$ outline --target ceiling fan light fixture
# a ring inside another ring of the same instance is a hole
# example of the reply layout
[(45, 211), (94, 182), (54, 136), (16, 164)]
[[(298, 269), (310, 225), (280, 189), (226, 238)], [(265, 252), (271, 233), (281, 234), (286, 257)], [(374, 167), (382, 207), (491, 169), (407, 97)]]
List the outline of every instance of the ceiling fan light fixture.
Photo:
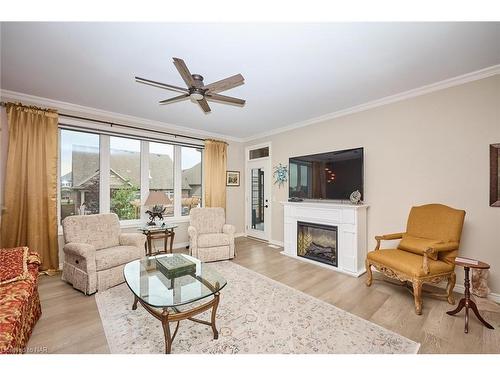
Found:
[(198, 101), (203, 99), (204, 98), (203, 94), (196, 92), (194, 92), (190, 94), (190, 98), (195, 100)]

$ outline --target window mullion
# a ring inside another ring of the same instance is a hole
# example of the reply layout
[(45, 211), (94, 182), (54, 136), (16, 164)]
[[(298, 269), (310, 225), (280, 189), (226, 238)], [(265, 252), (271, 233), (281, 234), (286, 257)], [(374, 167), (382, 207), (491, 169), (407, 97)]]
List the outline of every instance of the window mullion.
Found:
[(100, 166), (100, 192), (99, 190), (100, 198), (100, 213), (110, 213), (110, 137), (106, 135), (100, 135), (100, 156), (99, 160)]
[(181, 150), (181, 146), (174, 146), (174, 217), (181, 217), (182, 211), (182, 171)]
[(145, 209), (144, 205), (148, 196), (149, 192), (149, 142), (145, 141), (141, 141), (141, 173), (140, 171), (141, 179), (141, 220), (143, 221), (147, 220), (147, 216), (145, 213)]

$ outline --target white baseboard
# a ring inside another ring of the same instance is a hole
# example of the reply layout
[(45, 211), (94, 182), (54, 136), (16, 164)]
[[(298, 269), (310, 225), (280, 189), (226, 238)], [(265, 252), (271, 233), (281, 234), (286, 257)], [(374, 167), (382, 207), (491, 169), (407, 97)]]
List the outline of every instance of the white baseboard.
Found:
[(243, 232), (239, 232), (241, 233), (235, 233), (234, 237), (236, 238), (241, 237), (246, 237), (246, 234)]
[(280, 247), (284, 247), (284, 243), (283, 241), (271, 240), (273, 239), (269, 240), (269, 243), (273, 245), (279, 246)]

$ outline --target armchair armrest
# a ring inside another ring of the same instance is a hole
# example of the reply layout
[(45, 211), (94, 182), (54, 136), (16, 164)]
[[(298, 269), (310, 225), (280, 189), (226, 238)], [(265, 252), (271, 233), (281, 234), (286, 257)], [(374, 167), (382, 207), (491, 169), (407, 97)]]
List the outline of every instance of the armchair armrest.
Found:
[(402, 238), (405, 233), (393, 233), (391, 234), (387, 234), (379, 236), (375, 236), (376, 242), (377, 240), (377, 245), (375, 249), (376, 250), (378, 250), (380, 247), (380, 242), (383, 240), (391, 240), (402, 239)]
[(451, 241), (453, 242), (449, 242), (440, 244), (433, 245), (433, 246), (428, 248), (424, 251), (423, 258), (423, 269), (426, 274), (430, 273), (429, 272), (429, 264), (428, 266), (429, 259), (437, 259), (435, 255), (436, 253), (450, 251), (455, 250), (459, 248), (459, 243), (454, 241)]
[(196, 258), (198, 256), (197, 251), (197, 229), (193, 226), (188, 226), (188, 232), (190, 245), (189, 246), (190, 255)]
[(222, 229), (223, 233), (229, 234), (230, 235), (234, 235), (235, 231), (235, 226), (233, 225), (228, 224), (224, 224)]
[(119, 235), (119, 242), (121, 246), (132, 246), (137, 247), (142, 249), (144, 246), (146, 240), (146, 236), (144, 234), (138, 233), (123, 233)]
[(63, 250), (64, 253), (68, 253), (74, 255), (88, 259), (89, 258), (95, 257), (95, 254), (96, 250), (94, 246), (88, 244), (82, 243), (68, 243), (64, 245)]
[(188, 226), (188, 234), (190, 238), (190, 239), (194, 239), (197, 237), (197, 229), (193, 226)]

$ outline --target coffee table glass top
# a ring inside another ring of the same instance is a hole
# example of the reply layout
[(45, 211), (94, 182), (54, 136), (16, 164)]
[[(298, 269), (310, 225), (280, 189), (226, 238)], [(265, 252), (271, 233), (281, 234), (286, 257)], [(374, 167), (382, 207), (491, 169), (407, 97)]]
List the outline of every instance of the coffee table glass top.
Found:
[[(190, 256), (183, 254), (166, 254), (156, 256), (148, 257), (131, 262), (125, 265), (124, 271), (125, 281), (133, 293), (142, 301), (151, 306), (161, 308), (173, 307), (191, 303), (210, 296), (221, 290), (227, 283), (223, 277), (209, 265), (203, 263), (199, 260)], [(171, 274), (160, 269), (157, 259), (161, 259), (167, 257), (171, 257), (168, 261), (179, 262), (191, 261), (195, 265), (189, 270), (182, 272), (175, 272)]]

